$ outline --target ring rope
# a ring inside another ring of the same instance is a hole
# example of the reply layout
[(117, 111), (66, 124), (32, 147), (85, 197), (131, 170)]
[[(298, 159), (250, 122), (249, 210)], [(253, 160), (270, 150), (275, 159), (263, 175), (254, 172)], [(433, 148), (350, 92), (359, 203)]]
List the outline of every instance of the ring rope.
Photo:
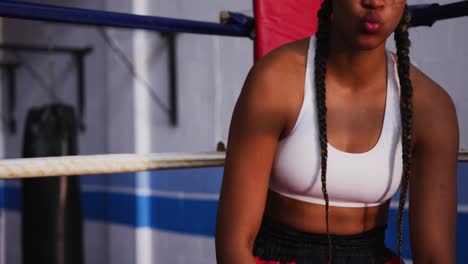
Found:
[(468, 150), (463, 149), (459, 151), (459, 156), (458, 161), (463, 161), (461, 162), (466, 161), (464, 162), (468, 161)]
[(123, 173), (155, 170), (206, 167), (219, 167), (224, 165), (225, 153), (156, 153), (147, 155), (135, 154), (118, 154), (100, 155), (78, 156), (69, 156), (37, 158), (24, 158), (0, 160), (0, 179), (13, 179), (37, 177), (68, 176), (76, 175), (93, 174)]
[(0, 1), (0, 16), (10, 18), (55, 22), (72, 24), (102, 26), (135, 29), (143, 29), (164, 32), (172, 32), (201, 34), (240, 37), (250, 37), (252, 28), (247, 25), (231, 24), (222, 24), (209, 22), (153, 16), (147, 16), (97, 10), (67, 7), (52, 5), (29, 3), (17, 1)]

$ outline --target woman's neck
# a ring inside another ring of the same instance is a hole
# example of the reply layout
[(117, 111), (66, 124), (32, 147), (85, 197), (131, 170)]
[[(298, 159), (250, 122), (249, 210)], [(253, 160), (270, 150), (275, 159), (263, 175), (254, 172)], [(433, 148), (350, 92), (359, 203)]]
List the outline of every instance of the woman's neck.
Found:
[(339, 83), (341, 87), (346, 87), (352, 89), (364, 89), (370, 86), (382, 77), (382, 73), (386, 76), (387, 68), (386, 70), (387, 61), (385, 49), (385, 43), (375, 49), (369, 50), (360, 50), (354, 49), (341, 40), (333, 38), (333, 33), (330, 42), (330, 52), (327, 61), (327, 71), (333, 79), (335, 81)]

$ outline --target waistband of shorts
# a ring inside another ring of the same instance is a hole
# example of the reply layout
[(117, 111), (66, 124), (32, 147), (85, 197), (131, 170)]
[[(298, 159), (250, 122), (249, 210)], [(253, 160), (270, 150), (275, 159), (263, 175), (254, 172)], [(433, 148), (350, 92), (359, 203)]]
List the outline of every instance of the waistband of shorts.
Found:
[[(310, 233), (298, 230), (288, 226), (264, 220), (261, 225), (257, 238), (260, 242), (266, 239), (271, 243), (275, 243), (289, 247), (299, 247), (303, 248), (316, 247), (328, 247), (328, 234), (322, 234)], [(380, 247), (384, 246), (385, 234), (387, 226), (376, 227), (370, 230), (355, 234), (349, 235), (331, 235), (332, 248), (344, 248), (352, 250), (363, 248), (363, 249), (370, 248)]]
[[(313, 260), (317, 263), (327, 263), (329, 252), (328, 235), (304, 232), (284, 225), (263, 220), (254, 244), (253, 254), (265, 260), (285, 262), (298, 261), (294, 263), (308, 263)], [(355, 261), (350, 263), (361, 263), (363, 259), (376, 263), (383, 263), (392, 258), (392, 253), (385, 245), (385, 237), (386, 225), (356, 234), (348, 235), (331, 235), (331, 252), (335, 263), (348, 263), (348, 260), (353, 259)]]

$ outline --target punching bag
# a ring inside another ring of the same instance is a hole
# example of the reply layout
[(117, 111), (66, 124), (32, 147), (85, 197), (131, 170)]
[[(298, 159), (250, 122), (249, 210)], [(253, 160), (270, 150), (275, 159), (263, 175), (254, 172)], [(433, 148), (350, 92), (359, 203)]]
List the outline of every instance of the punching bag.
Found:
[[(79, 181), (77, 177), (62, 177), (23, 179), (22, 184), (22, 238), (23, 264), (83, 264), (82, 221)], [(28, 158), (33, 157), (77, 155), (77, 122), (73, 107), (62, 104), (54, 104), (38, 108), (34, 108), (28, 111), (24, 133), (23, 151), (23, 157)]]

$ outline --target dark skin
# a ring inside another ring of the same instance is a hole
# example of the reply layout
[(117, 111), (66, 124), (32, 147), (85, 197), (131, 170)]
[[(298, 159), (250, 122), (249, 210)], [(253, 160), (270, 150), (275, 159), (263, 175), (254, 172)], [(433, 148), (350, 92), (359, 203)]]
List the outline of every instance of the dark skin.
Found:
[[(267, 190), (270, 172), (278, 141), (286, 137), (294, 126), (302, 104), (308, 44), (308, 38), (284, 46), (274, 51), (258, 62), (249, 73), (233, 113), (230, 128), (223, 181), (219, 204), (216, 234), (216, 249), (218, 263), (226, 264), (235, 263), (256, 263), (252, 254), (253, 243), (263, 218), (301, 230), (314, 233), (326, 233), (325, 212), (324, 206), (291, 199)], [(330, 56), (327, 61), (326, 87), (327, 91), (327, 131), (329, 144), (342, 151), (353, 153), (366, 152), (377, 143), (382, 128), (386, 87), (385, 41), (397, 26), (405, 3), (379, 0), (337, 0), (333, 2), (334, 18), (331, 36)], [(454, 105), (448, 94), (436, 83), (412, 65), (410, 72), (413, 88), (413, 164), (410, 182), (410, 235), (414, 263), (455, 263), (456, 181), (459, 140), (458, 123)], [(330, 207), (329, 225), (330, 233), (342, 235), (358, 233), (387, 224), (389, 203), (374, 207), (358, 208)], [(377, 34), (364, 34), (359, 21), (368, 12), (378, 12), (382, 19), (382, 30)]]

